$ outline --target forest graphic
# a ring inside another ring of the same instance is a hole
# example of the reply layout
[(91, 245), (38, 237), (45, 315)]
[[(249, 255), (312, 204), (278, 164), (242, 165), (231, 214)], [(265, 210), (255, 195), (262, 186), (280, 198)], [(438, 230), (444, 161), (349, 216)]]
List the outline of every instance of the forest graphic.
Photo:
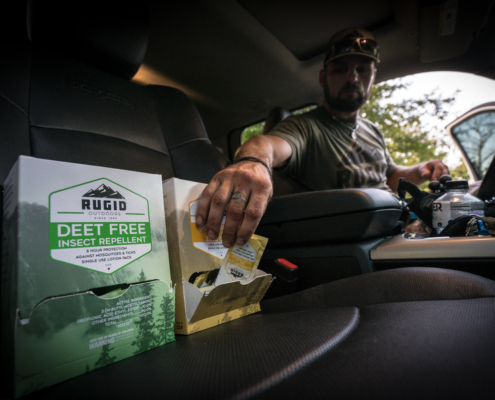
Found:
[[(157, 295), (154, 292), (153, 284), (142, 284), (140, 288), (141, 296), (145, 297), (150, 296), (151, 300), (149, 311), (145, 316), (135, 319), (133, 323), (137, 332), (134, 336), (134, 340), (131, 344), (134, 349), (133, 354), (138, 354), (175, 340), (174, 332), (175, 310), (174, 293), (168, 293), (162, 296), (160, 303), (156, 311), (155, 308)], [(103, 345), (99, 359), (95, 362), (93, 370), (111, 364), (117, 360), (117, 357), (110, 355), (114, 349), (111, 344)], [(142, 269), (138, 281), (143, 282), (147, 281), (147, 277)]]
[[(63, 310), (68, 309), (86, 310), (81, 315), (95, 315), (100, 312), (95, 305), (100, 305), (102, 301), (95, 301), (95, 296), (87, 295), (90, 303), (81, 302), (82, 296), (71, 296), (61, 301), (45, 302), (40, 308), (46, 308), (43, 312), (34, 314), (30, 323), (24, 325), (19, 333), (22, 346), (22, 367), (16, 371), (24, 378), (20, 383), (20, 390), (25, 394), (60, 381), (57, 370), (64, 365), (64, 374), (75, 376), (95, 370), (123, 359), (174, 341), (175, 305), (175, 293), (169, 291), (169, 285), (162, 281), (150, 281), (142, 269), (137, 279), (142, 283), (130, 286), (129, 291), (112, 299), (104, 300), (108, 307), (116, 306), (120, 301), (140, 304), (131, 319), (126, 317), (122, 322), (130, 322), (124, 327), (107, 328), (101, 335), (107, 335), (116, 339), (108, 342), (93, 350), (88, 349), (88, 344), (97, 337), (95, 329), (88, 329), (87, 324), (75, 324), (75, 317), (65, 318)], [(45, 359), (39, 354), (37, 345), (51, 350), (45, 353), (59, 358), (54, 362), (52, 357)], [(50, 328), (51, 322), (61, 326), (58, 316), (63, 320), (65, 327), (58, 329)], [(116, 337), (128, 330), (127, 335), (120, 340)], [(74, 346), (74, 339), (78, 344), (83, 342), (85, 346)], [(72, 354), (59, 350), (71, 348)], [(46, 328), (50, 333), (39, 333)], [(39, 322), (47, 318), (48, 324)], [(92, 362), (85, 361), (89, 355)], [(140, 299), (146, 299), (145, 303)]]

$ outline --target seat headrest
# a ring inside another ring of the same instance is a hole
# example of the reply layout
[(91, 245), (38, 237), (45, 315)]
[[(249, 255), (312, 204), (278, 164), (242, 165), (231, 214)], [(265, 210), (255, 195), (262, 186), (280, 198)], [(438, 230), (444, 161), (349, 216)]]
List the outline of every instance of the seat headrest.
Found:
[(28, 34), (34, 46), (48, 49), (79, 60), (90, 65), (126, 79), (131, 79), (137, 71), (143, 60), (146, 52), (148, 41), (148, 14), (142, 2), (127, 7), (125, 2), (109, 1), (101, 0), (97, 2), (93, 0), (86, 1), (48, 0), (41, 1), (30, 0), (28, 6)]
[(265, 122), (265, 125), (262, 134), (267, 134), (280, 122), (286, 118), (292, 115), (293, 114), (289, 111), (281, 107), (277, 107), (273, 109), (272, 109), (269, 114)]

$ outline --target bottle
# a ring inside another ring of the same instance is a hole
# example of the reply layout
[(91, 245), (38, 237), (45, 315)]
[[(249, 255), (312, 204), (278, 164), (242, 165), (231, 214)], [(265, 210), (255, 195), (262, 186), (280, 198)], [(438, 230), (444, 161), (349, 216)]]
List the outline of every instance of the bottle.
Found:
[(468, 182), (465, 180), (459, 180), (455, 181), (448, 181), (445, 183), (446, 189), (446, 193), (434, 201), (432, 218), (433, 226), (439, 234), (447, 226), (450, 221), (460, 216), (467, 215), (473, 215), (484, 216), (484, 205), (482, 201), (471, 194), (467, 193), (468, 187)]

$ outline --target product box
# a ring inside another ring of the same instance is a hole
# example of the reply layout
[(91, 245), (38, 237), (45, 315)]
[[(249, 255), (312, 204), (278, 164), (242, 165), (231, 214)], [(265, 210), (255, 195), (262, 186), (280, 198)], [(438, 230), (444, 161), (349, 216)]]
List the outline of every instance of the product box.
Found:
[(176, 288), (176, 314), (175, 333), (187, 335), (245, 316), (260, 311), (259, 303), (271, 283), (272, 276), (256, 269), (256, 275), (253, 280), (246, 284), (241, 281), (229, 282), (218, 285), (210, 291), (202, 291), (191, 282), (198, 273), (220, 269), (222, 262), (228, 251), (222, 244), (220, 237), (213, 241), (209, 240), (205, 232), (197, 228), (195, 218), (198, 201), (206, 185), (199, 183), (172, 178), (163, 183), (163, 187), (172, 280)]
[(21, 156), (11, 171), (4, 185), (4, 205), (2, 243), (2, 344), (4, 362), (8, 367), (16, 397), (90, 371), (175, 340), (173, 332), (175, 301), (171, 283), (163, 204), (161, 176), (114, 169), (45, 160)]

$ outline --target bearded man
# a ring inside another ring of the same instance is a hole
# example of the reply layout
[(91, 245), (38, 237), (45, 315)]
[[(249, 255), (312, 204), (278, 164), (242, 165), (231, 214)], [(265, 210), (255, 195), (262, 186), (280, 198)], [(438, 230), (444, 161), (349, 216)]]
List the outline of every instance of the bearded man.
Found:
[(419, 185), (428, 180), (437, 180), (443, 175), (448, 173), (448, 168), (438, 159), (408, 167), (396, 166), (387, 150), (382, 132), (373, 123), (359, 117), (359, 111), (368, 99), (376, 76), (376, 65), (379, 61), (379, 47), (371, 32), (360, 28), (351, 28), (336, 33), (332, 38), (318, 79), (324, 93), (324, 100), (321, 106), (307, 113), (290, 117), (281, 122), (267, 135), (253, 137), (240, 147), (236, 153), (234, 163), (217, 174), (204, 190), (198, 207), (196, 220), (199, 227), (206, 227), (210, 239), (217, 239), (226, 207), (228, 207), (221, 243), (226, 247), (230, 247), (235, 243), (242, 245), (247, 242), (255, 230), (273, 193), (271, 174), (273, 168), (278, 168), (299, 182), (309, 190), (370, 187), (396, 192), (400, 177)]

